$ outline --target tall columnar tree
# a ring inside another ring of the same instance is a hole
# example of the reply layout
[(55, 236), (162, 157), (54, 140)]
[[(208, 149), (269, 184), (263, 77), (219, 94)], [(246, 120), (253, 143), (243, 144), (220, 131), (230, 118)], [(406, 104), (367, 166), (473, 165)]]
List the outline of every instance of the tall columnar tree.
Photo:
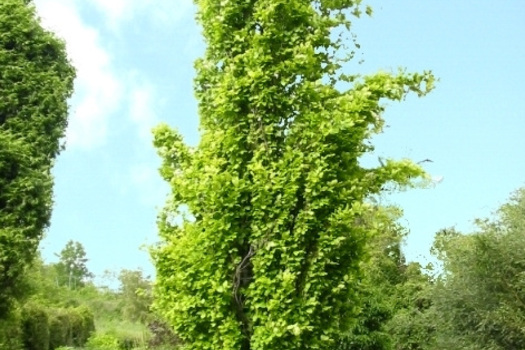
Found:
[[(370, 209), (364, 199), (380, 192), (388, 182), (406, 186), (423, 173), (420, 167), (408, 160), (388, 160), (376, 168), (364, 168), (359, 158), (373, 147), (366, 141), (383, 127), (381, 99), (401, 100), (410, 90), (422, 96), (432, 89), (432, 74), (384, 73), (363, 77), (339, 75), (338, 49), (344, 46), (344, 39), (335, 39), (334, 30), (350, 26), (350, 17), (361, 14), (360, 1), (306, 0), (197, 0), (198, 16), (207, 44), (205, 56), (196, 62), (196, 95), (199, 101), (201, 140), (196, 148), (186, 146), (178, 132), (163, 124), (155, 129), (155, 145), (164, 162), (160, 173), (172, 185), (172, 195), (159, 220), (160, 234), (164, 242), (153, 252), (157, 270), (156, 307), (172, 323), (188, 349), (281, 349), (331, 349), (348, 326), (356, 312), (354, 285), (368, 229), (362, 219)], [(349, 83), (343, 91), (337, 83), (342, 81)]]
[(52, 178), (50, 170), (54, 160), (61, 149), (60, 138), (64, 135), (68, 111), (67, 98), (71, 95), (73, 87), (74, 71), (67, 58), (64, 43), (42, 27), (35, 13), (34, 7), (24, 0), (1, 0), (0, 5), (0, 318), (5, 316), (14, 297), (18, 294), (17, 287), (25, 269), (35, 256), (38, 245), (44, 230), (49, 222), (52, 203)]

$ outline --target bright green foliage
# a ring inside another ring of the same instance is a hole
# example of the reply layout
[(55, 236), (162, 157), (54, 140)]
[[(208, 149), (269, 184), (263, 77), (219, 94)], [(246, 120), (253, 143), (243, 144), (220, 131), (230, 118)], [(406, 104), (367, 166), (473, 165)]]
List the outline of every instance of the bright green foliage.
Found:
[(58, 284), (67, 286), (71, 289), (82, 287), (87, 279), (93, 277), (93, 274), (88, 271), (86, 264), (87, 262), (86, 253), (82, 244), (81, 243), (70, 240), (59, 254), (57, 254), (60, 260), (55, 266), (57, 273)]
[(1, 0), (0, 5), (0, 319), (6, 317), (11, 304), (20, 292), (19, 284), (25, 269), (34, 257), (44, 229), (49, 223), (52, 201), (52, 179), (50, 171), (54, 159), (60, 151), (59, 139), (63, 136), (67, 121), (67, 98), (72, 94), (74, 71), (67, 59), (64, 44), (53, 35), (42, 28), (36, 17), (32, 6), (21, 0)]
[[(342, 44), (341, 40), (332, 41), (330, 33), (337, 27), (350, 27), (349, 14), (359, 15), (360, 7), (357, 1), (255, 0), (198, 0), (198, 15), (208, 47), (205, 56), (197, 62), (196, 94), (199, 101), (201, 140), (197, 148), (186, 147), (178, 133), (165, 125), (156, 128), (154, 142), (164, 162), (160, 173), (172, 185), (172, 196), (160, 219), (160, 235), (165, 242), (153, 253), (157, 269), (157, 309), (172, 323), (188, 349), (208, 350), (332, 349), (357, 312), (355, 286), (364, 243), (373, 227), (366, 227), (362, 219), (371, 209), (364, 199), (381, 191), (386, 182), (407, 186), (424, 171), (409, 160), (389, 161), (377, 168), (362, 168), (359, 158), (372, 148), (366, 140), (383, 128), (381, 99), (401, 100), (409, 90), (424, 96), (432, 87), (432, 74), (380, 73), (362, 78), (338, 76), (340, 64), (335, 55)], [(335, 87), (336, 82), (348, 80), (351, 87), (343, 92)]]
[(65, 306), (71, 293), (67, 288), (59, 285), (58, 275), (54, 264), (45, 264), (39, 255), (33, 262), (31, 266), (28, 270), (25, 276), (27, 281), (26, 288), (31, 300), (47, 306)]
[(471, 235), (461, 235), (453, 230), (444, 230), (436, 237), (435, 251), (444, 264), (444, 274), (434, 296), (436, 307), (442, 321), (437, 348), (447, 348), (451, 341), (459, 349), (525, 349), (525, 188), (515, 193), (509, 202), (501, 207), (495, 220), (478, 220), (479, 232)]
[(108, 334), (104, 334), (102, 335), (95, 335), (89, 339), (86, 345), (86, 349), (91, 350), (120, 350), (118, 338)]

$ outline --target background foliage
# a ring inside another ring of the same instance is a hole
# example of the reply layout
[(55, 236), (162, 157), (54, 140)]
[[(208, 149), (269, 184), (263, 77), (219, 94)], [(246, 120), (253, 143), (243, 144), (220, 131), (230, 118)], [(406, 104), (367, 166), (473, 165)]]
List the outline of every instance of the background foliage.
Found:
[(440, 344), (451, 340), (461, 347), (467, 349), (508, 349), (525, 347), (525, 259), (525, 189), (520, 189), (498, 211), (493, 219), (476, 220), (480, 230), (470, 235), (462, 235), (451, 229), (443, 230), (437, 235), (434, 250), (437, 255), (444, 263), (444, 272), (435, 291), (434, 299), (442, 322), (442, 331), (439, 338)]
[(26, 299), (17, 303), (17, 307), (12, 309), (8, 317), (0, 321), (0, 350), (58, 350), (85, 349), (100, 350), (102, 345), (108, 350), (157, 349), (173, 348), (179, 344), (179, 340), (160, 318), (150, 310), (151, 300), (150, 293), (152, 281), (139, 270), (123, 270), (107, 282), (114, 287), (95, 286), (89, 278), (75, 288), (71, 288), (66, 284), (62, 284), (58, 278), (59, 274), (55, 264), (46, 264), (39, 258), (36, 258), (22, 281), (26, 288)]

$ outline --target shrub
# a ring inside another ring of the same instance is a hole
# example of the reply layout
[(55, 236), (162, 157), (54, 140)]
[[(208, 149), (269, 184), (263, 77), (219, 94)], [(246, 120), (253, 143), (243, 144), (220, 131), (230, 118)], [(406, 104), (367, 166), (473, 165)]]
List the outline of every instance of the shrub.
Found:
[(21, 315), (19, 310), (12, 310), (4, 319), (0, 319), (0, 349), (5, 350), (18, 350), (22, 348), (22, 334)]
[(54, 309), (50, 318), (49, 324), (50, 332), (50, 350), (54, 350), (61, 346), (80, 347), (84, 346), (88, 339), (95, 330), (93, 315), (89, 309), (83, 306), (70, 309)]
[(103, 333), (111, 336), (117, 339), (118, 343), (118, 348), (121, 350), (127, 350), (143, 348), (147, 346), (149, 338), (149, 333), (146, 328), (142, 325), (137, 323), (132, 323), (127, 322), (120, 324), (116, 327), (106, 329)]
[(90, 337), (85, 345), (88, 350), (119, 350), (119, 342), (118, 338), (112, 335), (108, 334), (96, 334)]
[(94, 317), (92, 312), (85, 306), (81, 306), (75, 309), (71, 309), (72, 315), (71, 329), (73, 340), (73, 345), (80, 347), (84, 345), (95, 330)]
[(22, 320), (23, 342), (26, 350), (49, 350), (49, 341), (50, 337), (49, 326), (49, 317), (46, 309), (39, 305), (32, 303), (27, 303), (22, 310)]
[(50, 316), (49, 322), (50, 334), (50, 349), (56, 349), (63, 346), (69, 346), (73, 345), (73, 340), (71, 331), (70, 326), (70, 315), (66, 309), (55, 309), (53, 313)]

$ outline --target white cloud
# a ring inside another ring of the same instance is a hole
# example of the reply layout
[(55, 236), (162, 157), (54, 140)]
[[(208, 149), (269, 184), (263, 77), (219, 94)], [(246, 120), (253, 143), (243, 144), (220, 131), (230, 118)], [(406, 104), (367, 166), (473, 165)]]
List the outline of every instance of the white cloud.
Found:
[(101, 45), (98, 31), (84, 24), (73, 1), (67, 0), (36, 0), (35, 4), (39, 15), (42, 19), (43, 25), (56, 33), (65, 40), (69, 57), (77, 69), (77, 78), (75, 82), (75, 91), (72, 101), (72, 105), (68, 128), (66, 132), (66, 142), (68, 148), (75, 148), (88, 149), (103, 145), (107, 136), (108, 120), (118, 108), (122, 93), (122, 85), (112, 71), (110, 56)]
[[(66, 41), (68, 55), (77, 69), (77, 75), (68, 128), (66, 132), (66, 143), (68, 148), (90, 149), (104, 145), (108, 135), (108, 121), (119, 107), (124, 96), (124, 79), (117, 76), (112, 65), (110, 54), (102, 47), (99, 31), (85, 24), (79, 13), (80, 6), (89, 5), (95, 6), (104, 16), (112, 29), (119, 29), (126, 22), (140, 16), (145, 16), (155, 24), (165, 25), (176, 23), (188, 15), (192, 8), (192, 0), (87, 0), (35, 0), (35, 5), (44, 25)], [(129, 93), (130, 115), (132, 122), (138, 127), (140, 139), (150, 141), (150, 129), (157, 121), (152, 105), (154, 90), (151, 84), (138, 84), (132, 81), (132, 89)]]
[(151, 128), (158, 123), (159, 97), (154, 85), (140, 72), (123, 73), (117, 74), (110, 54), (102, 47), (100, 31), (86, 24), (80, 15), (81, 6), (93, 5), (102, 12), (112, 29), (123, 29), (128, 20), (141, 16), (145, 16), (158, 24), (168, 24), (183, 18), (191, 8), (192, 4), (191, 0), (113, 0), (109, 1), (91, 0), (34, 0), (38, 13), (46, 27), (52, 30), (65, 40), (69, 56), (77, 70), (77, 75), (66, 139), (68, 149), (74, 148), (87, 150), (104, 145), (108, 135), (108, 125), (110, 118), (115, 117), (116, 112), (127, 113), (127, 123), (131, 122), (135, 131), (134, 139), (139, 139), (145, 146), (135, 151), (133, 163), (115, 173), (114, 184), (122, 194), (136, 196), (143, 205), (150, 206), (163, 204), (167, 188), (157, 171), (160, 160), (155, 156), (151, 143)]

